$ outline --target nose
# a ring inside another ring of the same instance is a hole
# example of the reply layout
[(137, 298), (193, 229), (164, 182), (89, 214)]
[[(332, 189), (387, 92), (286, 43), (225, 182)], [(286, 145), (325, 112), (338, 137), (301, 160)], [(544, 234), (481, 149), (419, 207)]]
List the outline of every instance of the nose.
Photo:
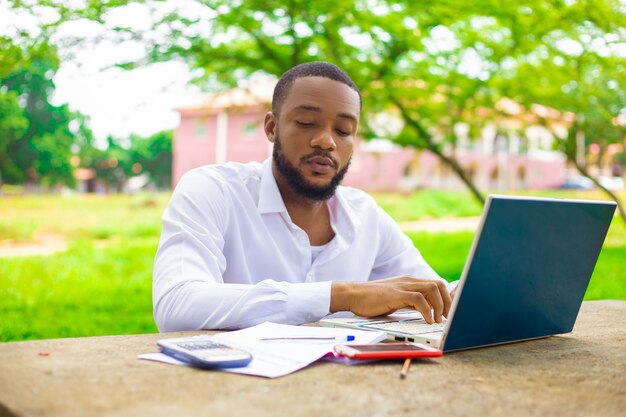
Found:
[(327, 150), (334, 150), (336, 147), (336, 143), (333, 137), (332, 132), (328, 129), (320, 129), (313, 137), (311, 140), (311, 147), (316, 148)]

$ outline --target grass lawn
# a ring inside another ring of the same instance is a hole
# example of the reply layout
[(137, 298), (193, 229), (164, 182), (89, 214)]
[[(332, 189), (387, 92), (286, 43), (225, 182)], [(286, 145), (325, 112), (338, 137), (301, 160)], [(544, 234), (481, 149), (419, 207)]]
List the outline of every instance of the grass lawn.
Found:
[(88, 240), (76, 240), (68, 250), (51, 256), (41, 256), (0, 259), (0, 275), (2, 279), (0, 286), (0, 341), (117, 334), (153, 333), (157, 331), (152, 318), (151, 281), (151, 267), (158, 240), (154, 238), (119, 239), (106, 245), (100, 245)]
[[(160, 231), (160, 216), (169, 198), (169, 193), (150, 195), (122, 196), (78, 196), (70, 197), (50, 196), (0, 197), (0, 243), (15, 243), (37, 240), (41, 234), (51, 234), (62, 237), (68, 243), (68, 249), (48, 256), (10, 257), (0, 258), (0, 341), (116, 334), (131, 334), (157, 332), (152, 317), (151, 286), (152, 265)], [(421, 191), (412, 195), (380, 194), (375, 196), (382, 206), (399, 222), (429, 217), (479, 216), (481, 208), (467, 193)], [(613, 222), (585, 299), (626, 299), (626, 227), (617, 217)], [(460, 276), (473, 236), (470, 232), (440, 233), (410, 232), (410, 236), (426, 258), (441, 275), (452, 280)], [(589, 198), (602, 198), (599, 194), (560, 192), (558, 196)]]
[(116, 334), (152, 333), (157, 331), (153, 321), (151, 291), (152, 264), (161, 228), (160, 216), (169, 198), (169, 193), (151, 195), (77, 196), (72, 197), (44, 196), (13, 197), (0, 199), (0, 241), (22, 242), (37, 239), (40, 234), (60, 236), (69, 243), (68, 250), (47, 256), (0, 258), (0, 341)]

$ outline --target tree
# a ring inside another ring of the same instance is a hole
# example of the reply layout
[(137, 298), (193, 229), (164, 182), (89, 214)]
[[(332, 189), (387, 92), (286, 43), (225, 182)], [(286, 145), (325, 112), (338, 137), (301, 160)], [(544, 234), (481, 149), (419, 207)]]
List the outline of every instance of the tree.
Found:
[[(20, 170), (13, 160), (9, 158), (9, 143), (15, 138), (23, 136), (28, 126), (28, 120), (19, 104), (19, 94), (15, 91), (11, 91), (3, 85), (0, 89), (0, 185), (5, 177), (11, 178), (19, 175)], [(11, 74), (18, 66), (22, 65), (23, 61), (22, 50), (13, 44), (10, 38), (6, 37), (0, 37), (0, 80)]]
[[(492, 107), (500, 97), (514, 97), (528, 105), (548, 96), (526, 92), (557, 84), (560, 72), (539, 64), (552, 63), (563, 67), (571, 63), (559, 45), (572, 39), (587, 39), (590, 53), (596, 48), (595, 39), (624, 44), (624, 6), (619, 0), (576, 1), (556, 0), (528, 0), (504, 3), (494, 0), (460, 3), (447, 0), (437, 2), (368, 0), (304, 1), (253, 0), (242, 2), (211, 0), (194, 3), (191, 9), (162, 7), (160, 2), (122, 1), (105, 3), (90, 3), (86, 9), (74, 10), (60, 4), (59, 20), (84, 17), (107, 25), (107, 15), (115, 8), (145, 3), (155, 18), (151, 28), (141, 31), (129, 26), (107, 26), (119, 42), (140, 42), (147, 47), (144, 59), (118, 64), (124, 68), (175, 59), (183, 60), (195, 71), (196, 82), (212, 90), (246, 84), (249, 80), (265, 76), (279, 76), (293, 65), (314, 60), (329, 60), (345, 69), (362, 89), (365, 102), (362, 134), (367, 137), (377, 137), (377, 128), (369, 123), (377, 113), (393, 113), (403, 121), (401, 128), (384, 134), (399, 144), (429, 150), (452, 169), (480, 201), (485, 200), (465, 168), (458, 163), (454, 151), (457, 141), (455, 126), (462, 122), (476, 129), (481, 127), (475, 115), (481, 107)], [(581, 76), (593, 83), (595, 69), (581, 66)], [(624, 109), (612, 95), (612, 108)], [(24, 0), (20, 4), (33, 8), (31, 3)], [(610, 53), (611, 60), (624, 61)]]
[[(593, 3), (535, 0), (509, 3), (487, 0), (460, 5), (456, 2), (374, 1), (257, 1), (236, 2), (211, 0), (196, 4), (193, 15), (181, 9), (163, 13), (148, 32), (138, 33), (130, 27), (112, 27), (117, 36), (128, 41), (142, 39), (147, 45), (147, 54), (143, 60), (121, 64), (124, 68), (171, 59), (182, 59), (197, 71), (196, 81), (212, 89), (229, 87), (260, 75), (278, 76), (293, 65), (312, 60), (326, 60), (344, 67), (362, 88), (365, 101), (363, 134), (367, 137), (376, 136), (376, 129), (369, 125), (370, 116), (382, 112), (395, 113), (402, 119), (404, 126), (398, 133), (386, 132), (397, 143), (431, 151), (454, 171), (480, 201), (485, 200), (466, 171), (455, 158), (454, 149), (457, 140), (454, 127), (459, 123), (476, 124), (475, 113), (480, 106), (492, 107), (496, 100), (506, 94), (506, 81), (520, 76), (526, 59), (547, 54), (548, 60), (556, 56), (549, 46), (571, 34), (581, 34), (590, 24), (599, 34), (609, 34), (616, 26), (600, 22), (600, 16), (611, 22), (624, 17), (618, 3), (608, 0)], [(103, 19), (108, 8), (88, 14)]]
[[(450, 128), (444, 138), (436, 139), (434, 129), (438, 128), (442, 119), (451, 124), (450, 115), (456, 112), (456, 119), (462, 118), (468, 103), (478, 103), (477, 96), (482, 93), (476, 89), (484, 82), (476, 80), (459, 70), (459, 62), (449, 68), (448, 61), (456, 59), (452, 51), (425, 48), (426, 40), (435, 45), (431, 31), (443, 24), (453, 24), (449, 4), (418, 7), (407, 4), (381, 2), (371, 9), (366, 2), (340, 1), (311, 2), (296, 0), (289, 3), (257, 0), (248, 2), (210, 1), (198, 5), (210, 19), (190, 17), (178, 10), (165, 14), (154, 25), (150, 33), (138, 34), (129, 27), (114, 27), (115, 34), (129, 41), (141, 37), (148, 43), (145, 60), (121, 64), (125, 69), (152, 62), (181, 59), (199, 72), (196, 81), (212, 89), (229, 87), (260, 75), (279, 76), (293, 65), (314, 60), (326, 60), (344, 67), (362, 88), (365, 104), (362, 134), (368, 138), (377, 134), (369, 125), (367, 116), (397, 108), (408, 127), (393, 139), (402, 144), (432, 151), (458, 174), (480, 201), (485, 200), (453, 156), (445, 153), (441, 144), (454, 137)], [(412, 88), (417, 82), (422, 82), (427, 88)], [(469, 15), (465, 10), (454, 19)], [(431, 61), (437, 64), (439, 70), (433, 70)], [(197, 35), (208, 30), (208, 35)], [(166, 34), (155, 38), (155, 33)], [(415, 17), (406, 17), (415, 12)]]
[(131, 168), (132, 174), (147, 173), (150, 178), (150, 181), (160, 188), (166, 189), (170, 187), (172, 171), (172, 143), (173, 131), (161, 131), (147, 138), (143, 138), (132, 134), (130, 138), (131, 144), (130, 153), (133, 162)]
[(96, 178), (103, 181), (117, 192), (121, 192), (129, 178), (142, 174), (147, 174), (151, 182), (159, 188), (169, 188), (171, 181), (172, 155), (172, 131), (159, 132), (146, 138), (136, 135), (131, 135), (127, 138), (118, 138), (111, 136), (107, 137), (106, 143), (102, 150), (94, 145), (90, 130), (87, 135), (82, 135), (81, 145), (76, 152), (79, 167), (94, 169)]
[(0, 172), (3, 182), (51, 185), (59, 183), (73, 184), (72, 168), (70, 164), (71, 147), (74, 142), (74, 135), (70, 128), (71, 122), (77, 119), (79, 115), (72, 113), (66, 105), (54, 105), (49, 101), (55, 87), (52, 79), (59, 65), (56, 48), (44, 38), (24, 41), (20, 45), (14, 40), (1, 36), (0, 41), (7, 49), (3, 48), (0, 70), (0, 165)]
[[(618, 118), (626, 112), (626, 91), (623, 87), (626, 83), (626, 55), (618, 49), (626, 47), (626, 16), (619, 2), (606, 1), (590, 3), (584, 2), (575, 3), (568, 9), (568, 13), (577, 17), (565, 20), (557, 27), (545, 33), (540, 44), (518, 58), (515, 64), (515, 70), (509, 78), (503, 80), (502, 90), (529, 107), (534, 103), (540, 103), (575, 115), (566, 135), (557, 138), (557, 147), (581, 174), (588, 177), (604, 192), (616, 202), (622, 219), (626, 222), (626, 210), (616, 194), (606, 188), (590, 170), (588, 152), (590, 145), (595, 144), (601, 151), (612, 143), (622, 143), (626, 137), (626, 126), (617, 122)], [(541, 15), (537, 17), (549, 21), (548, 16)]]

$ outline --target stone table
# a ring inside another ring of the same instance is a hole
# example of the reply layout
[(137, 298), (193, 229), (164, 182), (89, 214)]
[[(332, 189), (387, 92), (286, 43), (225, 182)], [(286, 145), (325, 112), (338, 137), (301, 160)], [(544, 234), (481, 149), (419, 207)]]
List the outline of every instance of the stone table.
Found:
[(0, 416), (163, 416), (172, 417), (197, 416), (371, 416), (626, 416), (626, 301), (594, 301), (584, 302), (573, 333), (538, 340), (447, 354), (443, 358), (415, 360), (406, 379), (398, 378), (402, 361), (382, 362), (351, 366), (320, 361), (289, 376), (272, 379), (201, 370), (135, 359), (139, 354), (157, 351), (155, 343), (159, 338), (199, 334), (195, 332), (41, 340), (0, 344)]

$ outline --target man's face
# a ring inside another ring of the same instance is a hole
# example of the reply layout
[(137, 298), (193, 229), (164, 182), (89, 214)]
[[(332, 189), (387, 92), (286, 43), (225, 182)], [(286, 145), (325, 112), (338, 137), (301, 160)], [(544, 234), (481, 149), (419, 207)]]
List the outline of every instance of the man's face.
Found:
[[(296, 194), (311, 200), (318, 201), (322, 201), (326, 200), (332, 196), (345, 175), (349, 167), (350, 160), (335, 174), (327, 185), (319, 185), (313, 184), (306, 179), (301, 171), (288, 160), (283, 151), (280, 136), (277, 131), (274, 139), (273, 156), (274, 165), (281, 176)], [(307, 160), (313, 157), (325, 157), (324, 151), (315, 151), (300, 158), (305, 164)], [(329, 156), (327, 158), (332, 159), (334, 166), (338, 165), (337, 161), (333, 158)]]
[(274, 171), (279, 187), (287, 186), (295, 193), (312, 200), (325, 200), (332, 196), (337, 186), (347, 171), (352, 154), (357, 131), (360, 111), (359, 94), (343, 83), (321, 77), (304, 77), (296, 80), (291, 87), (277, 117), (270, 113), (266, 116), (265, 129), (270, 141), (274, 142)]

